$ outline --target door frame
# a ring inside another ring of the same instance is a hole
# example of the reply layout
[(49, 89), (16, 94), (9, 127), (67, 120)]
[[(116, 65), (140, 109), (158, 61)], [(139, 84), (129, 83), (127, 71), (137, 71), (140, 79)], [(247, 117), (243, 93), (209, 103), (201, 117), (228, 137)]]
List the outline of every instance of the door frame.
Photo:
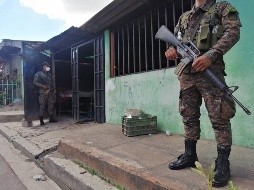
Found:
[(103, 35), (101, 35), (91, 40), (81, 43), (75, 46), (72, 46), (71, 51), (71, 57), (72, 79), (72, 113), (74, 121), (79, 122), (81, 122), (79, 105), (79, 66), (78, 68), (79, 62), (79, 58), (78, 60), (79, 54), (79, 48), (88, 44), (93, 43), (94, 71), (94, 121), (97, 123), (105, 123), (105, 72), (104, 43), (104, 39)]

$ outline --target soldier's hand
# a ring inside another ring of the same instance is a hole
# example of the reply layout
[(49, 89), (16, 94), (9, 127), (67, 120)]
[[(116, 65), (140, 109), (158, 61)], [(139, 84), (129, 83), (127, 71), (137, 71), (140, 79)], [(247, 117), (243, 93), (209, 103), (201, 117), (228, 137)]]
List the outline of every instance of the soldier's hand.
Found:
[(212, 63), (212, 60), (207, 57), (208, 56), (203, 55), (195, 59), (192, 65), (193, 68), (198, 72), (203, 71), (209, 67)]
[(170, 60), (174, 60), (177, 59), (177, 52), (175, 48), (174, 47), (170, 47), (170, 49), (169, 47), (165, 53), (166, 58)]

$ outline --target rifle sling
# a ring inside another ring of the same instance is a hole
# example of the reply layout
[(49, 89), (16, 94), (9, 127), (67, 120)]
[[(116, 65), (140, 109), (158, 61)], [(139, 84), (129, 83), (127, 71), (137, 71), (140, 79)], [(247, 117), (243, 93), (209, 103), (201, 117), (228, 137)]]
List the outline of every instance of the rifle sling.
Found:
[[(190, 29), (189, 27), (187, 32), (189, 36), (189, 40), (188, 38), (189, 41), (193, 41), (194, 38), (196, 33), (201, 21), (204, 16), (206, 12), (202, 12), (199, 17), (197, 23), (196, 21), (196, 26), (195, 24), (194, 29), (192, 33), (190, 33)], [(174, 72), (176, 75), (180, 76), (185, 68), (188, 64), (187, 64), (180, 62), (176, 68)], [(215, 5), (213, 4), (212, 4), (209, 9), (213, 6)]]

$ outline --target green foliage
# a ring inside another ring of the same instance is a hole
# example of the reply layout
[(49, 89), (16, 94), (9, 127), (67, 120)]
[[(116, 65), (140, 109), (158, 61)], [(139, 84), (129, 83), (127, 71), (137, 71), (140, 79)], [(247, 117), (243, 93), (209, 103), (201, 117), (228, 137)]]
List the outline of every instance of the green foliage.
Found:
[(7, 94), (5, 92), (1, 92), (3, 93), (0, 93), (0, 99), (1, 99), (5, 98)]
[(212, 182), (214, 175), (214, 164), (212, 164), (209, 168), (205, 168), (197, 161), (195, 162), (196, 168), (191, 168), (193, 171), (197, 173), (206, 178), (207, 182), (209, 186), (209, 190), (212, 190)]
[(231, 190), (240, 190), (240, 189), (234, 186), (232, 181), (229, 181), (228, 184), (228, 189)]
[[(195, 162), (196, 168), (191, 168), (192, 170), (193, 171), (204, 177), (207, 181), (209, 188), (209, 190), (210, 190), (214, 189), (212, 187), (212, 181), (214, 177), (215, 174), (214, 169), (214, 164), (212, 164), (209, 168), (205, 168), (197, 161)], [(229, 190), (240, 190), (240, 189), (234, 186), (232, 181), (229, 181), (227, 186)]]
[(5, 99), (7, 94), (5, 92), (1, 92), (0, 95), (0, 105), (3, 105), (4, 99)]

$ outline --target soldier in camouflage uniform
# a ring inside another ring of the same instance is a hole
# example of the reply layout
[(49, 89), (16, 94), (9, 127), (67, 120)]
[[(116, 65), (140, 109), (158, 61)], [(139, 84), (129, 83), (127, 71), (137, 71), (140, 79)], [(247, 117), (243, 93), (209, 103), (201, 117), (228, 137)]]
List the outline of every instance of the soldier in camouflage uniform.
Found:
[[(194, 167), (197, 160), (196, 145), (197, 141), (200, 137), (200, 108), (203, 97), (212, 126), (214, 130), (217, 143), (217, 148), (218, 156), (215, 162), (215, 175), (213, 181), (213, 186), (218, 187), (225, 186), (230, 178), (229, 158), (232, 142), (232, 136), (230, 119), (235, 115), (235, 102), (224, 94), (218, 87), (214, 86), (202, 72), (209, 67), (221, 80), (225, 82), (225, 65), (223, 59), (223, 55), (236, 44), (240, 37), (240, 30), (241, 24), (239, 19), (237, 10), (229, 3), (225, 1), (214, 3), (214, 0), (196, 0), (195, 4), (191, 10), (181, 15), (177, 24), (174, 32), (178, 39), (186, 42), (189, 40), (193, 41), (196, 46), (200, 51), (201, 55), (193, 61), (192, 65), (187, 66), (179, 77), (180, 83), (179, 111), (183, 119), (185, 134), (185, 153), (179, 156), (177, 160), (170, 163), (169, 168), (173, 170), (177, 170), (189, 167)], [(169, 60), (174, 60), (178, 57), (175, 47), (169, 47), (165, 54)]]
[(45, 125), (43, 118), (46, 110), (46, 106), (48, 108), (48, 112), (50, 119), (49, 117), (49, 122), (56, 122), (58, 121), (53, 118), (54, 102), (54, 91), (52, 79), (50, 72), (50, 65), (46, 62), (44, 62), (42, 71), (40, 71), (35, 74), (34, 81), (34, 86), (35, 84), (38, 88), (39, 86), (39, 103), (40, 105), (39, 112), (40, 126)]

